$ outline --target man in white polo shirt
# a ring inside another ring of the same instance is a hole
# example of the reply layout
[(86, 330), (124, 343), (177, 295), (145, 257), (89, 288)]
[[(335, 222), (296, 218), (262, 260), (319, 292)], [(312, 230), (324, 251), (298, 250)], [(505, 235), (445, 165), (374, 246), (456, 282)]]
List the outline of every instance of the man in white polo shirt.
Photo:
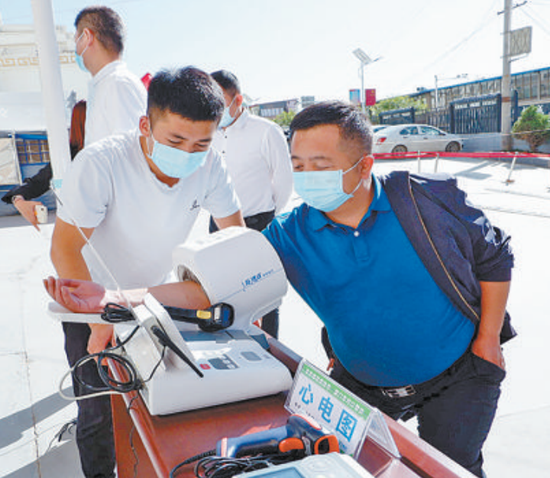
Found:
[[(242, 211), (247, 227), (260, 231), (269, 225), (274, 217), (285, 207), (293, 190), (292, 167), (286, 139), (280, 127), (271, 121), (248, 113), (243, 104), (243, 97), (239, 81), (233, 73), (225, 70), (220, 70), (210, 74), (223, 90), (226, 105), (219, 129), (213, 141), (213, 147), (220, 151), (225, 160), (236, 191), (242, 206)], [(266, 315), (262, 321), (262, 328), (274, 337), (278, 337), (278, 309)], [(211, 223), (210, 231), (214, 232), (217, 228)]]
[[(171, 72), (161, 72), (152, 79), (148, 92), (147, 116), (140, 117), (139, 129), (103, 139), (88, 146), (73, 160), (65, 176), (61, 193), (62, 205), (59, 209), (52, 240), (52, 261), (60, 278), (93, 279), (103, 284), (112, 284), (108, 274), (94, 259), (93, 255), (82, 253), (86, 243), (74, 223), (81, 228), (99, 254), (120, 287), (143, 287), (162, 284), (171, 272), (171, 252), (176, 245), (185, 241), (201, 209), (208, 209), (220, 228), (244, 225), (238, 201), (221, 156), (210, 147), (225, 105), (222, 91), (209, 75), (197, 69), (189, 67)], [(98, 404), (96, 413), (92, 416), (84, 438), (88, 445), (83, 466), (86, 476), (114, 478), (114, 459), (109, 403)], [(104, 349), (112, 336), (112, 326), (91, 325), (91, 334), (87, 344), (87, 352), (94, 353)], [(95, 461), (87, 459), (95, 455)]]

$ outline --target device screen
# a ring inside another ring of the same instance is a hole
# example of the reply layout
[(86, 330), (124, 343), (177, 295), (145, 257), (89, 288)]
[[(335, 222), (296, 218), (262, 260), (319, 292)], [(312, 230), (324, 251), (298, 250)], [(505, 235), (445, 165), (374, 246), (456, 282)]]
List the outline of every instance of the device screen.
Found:
[(269, 472), (262, 474), (262, 478), (305, 478), (303, 474), (302, 474), (297, 470), (293, 468), (287, 468), (285, 469)]

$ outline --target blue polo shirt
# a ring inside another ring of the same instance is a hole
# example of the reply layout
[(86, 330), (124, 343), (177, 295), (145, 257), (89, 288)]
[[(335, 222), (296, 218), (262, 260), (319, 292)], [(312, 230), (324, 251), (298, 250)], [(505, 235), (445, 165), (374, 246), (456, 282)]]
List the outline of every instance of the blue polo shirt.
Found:
[(357, 228), (335, 223), (320, 211), (303, 204), (287, 214), (275, 218), (264, 234), (278, 252), (290, 283), (325, 324), (335, 353), (346, 369), (359, 380), (369, 385), (384, 386), (401, 386), (424, 382), (443, 372), (467, 350), (474, 333), (474, 324), (456, 309), (430, 276), (411, 244), (393, 211), (378, 179), (373, 176), (375, 195), (368, 211)]

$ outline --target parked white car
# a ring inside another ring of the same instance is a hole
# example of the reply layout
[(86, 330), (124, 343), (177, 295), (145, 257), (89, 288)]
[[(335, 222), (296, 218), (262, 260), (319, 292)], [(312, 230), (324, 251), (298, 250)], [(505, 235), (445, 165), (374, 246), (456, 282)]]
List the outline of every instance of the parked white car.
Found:
[(435, 127), (427, 125), (406, 124), (400, 125), (389, 126), (375, 133), (374, 138), (373, 153), (403, 153), (409, 151), (437, 151), (458, 152), (462, 149), (463, 143), (461, 138), (456, 135), (447, 133)]

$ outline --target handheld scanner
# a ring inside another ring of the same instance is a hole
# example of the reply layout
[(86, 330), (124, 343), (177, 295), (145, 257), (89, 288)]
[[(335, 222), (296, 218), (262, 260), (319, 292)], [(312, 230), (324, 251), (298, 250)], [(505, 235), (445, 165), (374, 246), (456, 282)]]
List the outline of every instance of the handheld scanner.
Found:
[(164, 306), (173, 320), (196, 324), (198, 325), (200, 329), (206, 332), (214, 332), (228, 328), (234, 323), (234, 310), (231, 305), (224, 303), (218, 303), (206, 309), (200, 310), (184, 309), (176, 307)]
[(218, 456), (225, 457), (233, 457), (252, 456), (262, 454), (270, 454), (294, 452), (301, 456), (339, 452), (339, 445), (336, 436), (325, 431), (313, 420), (300, 415), (291, 415), (285, 426), (239, 437), (231, 438), (224, 438), (218, 442), (216, 451)]
[[(280, 448), (288, 446), (292, 446), (290, 439), (297, 438), (301, 440), (304, 446), (304, 455), (324, 454), (334, 452), (340, 452), (338, 440), (336, 436), (323, 429), (316, 421), (309, 417), (295, 414), (290, 416), (286, 425), (292, 432), (288, 442), (281, 443)], [(280, 449), (283, 452), (288, 450)]]

